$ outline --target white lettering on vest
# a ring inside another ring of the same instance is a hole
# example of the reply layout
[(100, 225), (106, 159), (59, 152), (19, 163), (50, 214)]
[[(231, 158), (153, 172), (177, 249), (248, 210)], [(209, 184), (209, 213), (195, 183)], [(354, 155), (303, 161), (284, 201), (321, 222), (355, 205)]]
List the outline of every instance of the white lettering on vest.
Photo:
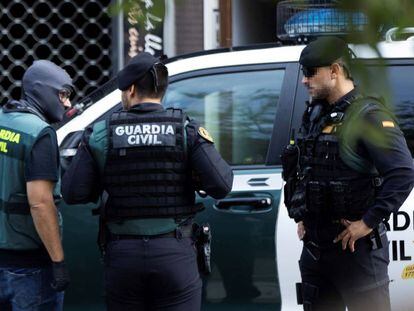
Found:
[(154, 134), (159, 134), (161, 130), (159, 125), (153, 124), (151, 127), (151, 133)]
[(125, 131), (126, 135), (132, 135), (134, 131), (134, 130), (133, 126), (125, 126)]
[(175, 133), (174, 134), (174, 130), (172, 126), (173, 125), (168, 125), (166, 130), (165, 133), (166, 134), (170, 134), (174, 135)]
[(128, 144), (132, 145), (136, 144), (136, 138), (139, 136), (129, 136), (127, 142), (128, 140)]
[(148, 139), (150, 135), (146, 134), (147, 135), (142, 135), (140, 136), (142, 144), (147, 144)]
[(163, 142), (158, 140), (158, 136), (156, 135), (154, 135), (154, 145), (158, 145), (163, 144), (161, 143)]
[(145, 134), (151, 134), (150, 130), (151, 128), (152, 127), (148, 124), (144, 124), (143, 127), (142, 133)]
[(123, 125), (115, 127), (115, 135), (120, 136), (127, 136), (126, 138), (129, 145), (162, 145), (164, 140), (160, 140), (157, 134), (166, 135), (175, 135), (175, 130), (172, 125), (158, 124), (138, 124), (134, 125)]
[(122, 126), (118, 126), (115, 130), (116, 135), (121, 136), (124, 134), (124, 128)]

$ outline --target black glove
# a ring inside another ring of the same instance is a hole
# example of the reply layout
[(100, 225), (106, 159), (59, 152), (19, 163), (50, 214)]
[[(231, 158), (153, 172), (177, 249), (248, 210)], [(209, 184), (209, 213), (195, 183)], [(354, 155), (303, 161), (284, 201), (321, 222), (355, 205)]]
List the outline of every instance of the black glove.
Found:
[(53, 281), (51, 282), (51, 286), (55, 291), (60, 292), (65, 290), (68, 286), (70, 282), (69, 272), (68, 271), (66, 265), (64, 261), (60, 261), (62, 262), (54, 262), (52, 263), (53, 275)]

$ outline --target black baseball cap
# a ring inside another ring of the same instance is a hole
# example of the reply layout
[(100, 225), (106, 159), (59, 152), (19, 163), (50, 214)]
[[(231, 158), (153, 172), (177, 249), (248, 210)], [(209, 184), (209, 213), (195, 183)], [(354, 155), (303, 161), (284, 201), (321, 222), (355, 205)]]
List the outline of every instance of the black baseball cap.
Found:
[(330, 37), (321, 37), (310, 43), (303, 49), (299, 59), (299, 63), (304, 67), (321, 67), (328, 66), (335, 62), (338, 58), (345, 58), (345, 60), (350, 60), (352, 51), (348, 47), (347, 43), (343, 40), (337, 37), (328, 36)]
[(127, 90), (132, 84), (142, 78), (146, 73), (152, 69), (154, 65), (160, 61), (152, 55), (146, 52), (142, 52), (132, 58), (124, 68), (119, 72), (117, 76), (118, 84), (118, 88), (122, 91)]

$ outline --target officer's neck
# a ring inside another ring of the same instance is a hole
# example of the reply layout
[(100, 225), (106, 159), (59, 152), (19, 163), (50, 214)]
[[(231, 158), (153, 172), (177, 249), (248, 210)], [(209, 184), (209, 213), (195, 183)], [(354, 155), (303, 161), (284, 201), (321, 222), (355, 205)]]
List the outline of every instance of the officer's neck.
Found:
[(347, 94), (355, 88), (354, 82), (350, 80), (346, 80), (341, 83), (337, 84), (335, 88), (332, 89), (332, 91), (327, 98), (327, 100), (330, 105), (334, 105), (337, 101), (345, 95)]
[(135, 103), (130, 106), (132, 107), (141, 104), (148, 103), (161, 104), (161, 98), (145, 97), (138, 97), (132, 102)]

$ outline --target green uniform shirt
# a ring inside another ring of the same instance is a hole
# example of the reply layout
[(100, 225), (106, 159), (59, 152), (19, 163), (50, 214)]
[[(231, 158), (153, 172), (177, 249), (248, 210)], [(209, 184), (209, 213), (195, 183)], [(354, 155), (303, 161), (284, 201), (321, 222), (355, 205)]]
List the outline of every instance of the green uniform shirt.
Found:
[(111, 233), (115, 234), (146, 235), (157, 235), (167, 233), (175, 230), (178, 226), (174, 219), (170, 218), (149, 218), (147, 219), (139, 219), (125, 220), (114, 222), (109, 223), (108, 227)]

